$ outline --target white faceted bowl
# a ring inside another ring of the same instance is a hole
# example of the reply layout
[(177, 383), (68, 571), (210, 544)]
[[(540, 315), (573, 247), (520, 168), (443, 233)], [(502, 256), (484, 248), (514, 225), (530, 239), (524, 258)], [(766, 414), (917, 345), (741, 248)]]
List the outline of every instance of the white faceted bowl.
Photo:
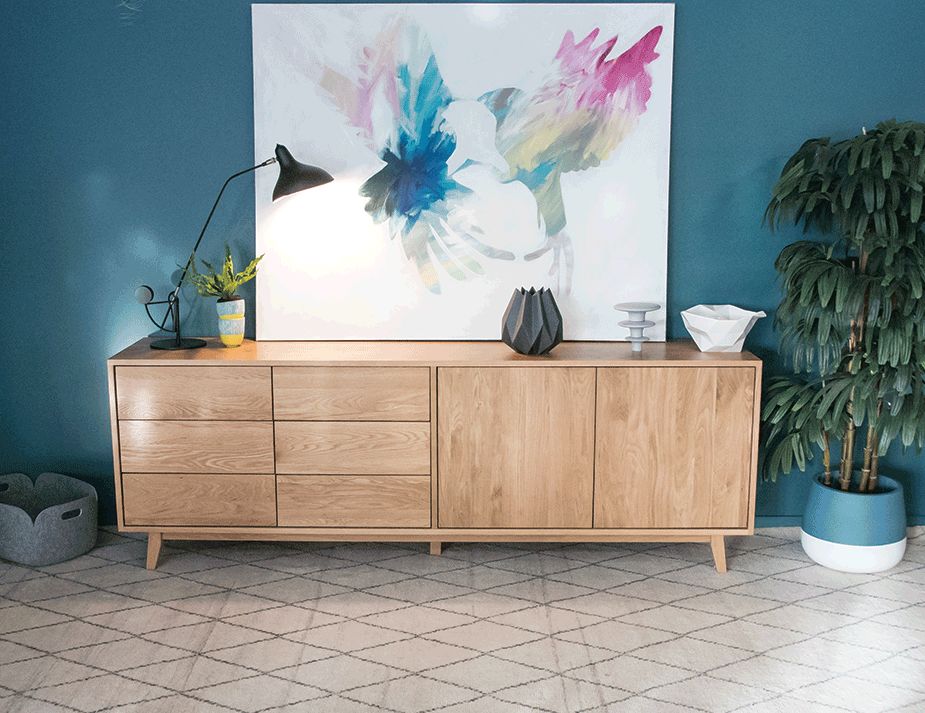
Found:
[(686, 328), (701, 351), (706, 352), (741, 352), (746, 337), (758, 320), (766, 316), (763, 311), (755, 312), (742, 309), (733, 305), (698, 305), (681, 312), (682, 319)]

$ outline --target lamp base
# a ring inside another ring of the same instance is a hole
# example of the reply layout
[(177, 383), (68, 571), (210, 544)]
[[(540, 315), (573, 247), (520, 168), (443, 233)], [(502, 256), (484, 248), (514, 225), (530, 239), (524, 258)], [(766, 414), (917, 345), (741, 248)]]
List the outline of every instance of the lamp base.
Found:
[(206, 346), (207, 342), (203, 339), (187, 338), (181, 338), (178, 345), (177, 338), (169, 338), (151, 342), (150, 346), (152, 349), (169, 350), (180, 350), (201, 348)]

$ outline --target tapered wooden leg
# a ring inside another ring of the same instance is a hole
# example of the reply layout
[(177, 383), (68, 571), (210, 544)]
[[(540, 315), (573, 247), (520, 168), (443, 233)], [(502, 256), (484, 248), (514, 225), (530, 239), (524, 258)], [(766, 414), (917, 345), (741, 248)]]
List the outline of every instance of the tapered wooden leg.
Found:
[(727, 572), (726, 554), (724, 536), (720, 535), (715, 536), (711, 536), (710, 541), (713, 556), (717, 572), (722, 573)]
[(436, 541), (430, 541), (430, 554), (436, 556), (441, 555), (442, 551), (442, 542)]
[(149, 570), (154, 570), (157, 565), (162, 543), (162, 533), (158, 532), (151, 532), (148, 534), (147, 549), (146, 568)]

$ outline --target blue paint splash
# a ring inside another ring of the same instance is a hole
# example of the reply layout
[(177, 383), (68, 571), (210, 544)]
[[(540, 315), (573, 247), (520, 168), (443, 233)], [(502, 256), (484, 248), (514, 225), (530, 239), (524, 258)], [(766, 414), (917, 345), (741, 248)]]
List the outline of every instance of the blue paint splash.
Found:
[(423, 73), (415, 84), (407, 63), (398, 67), (398, 86), (402, 121), (396, 130), (396, 134), (379, 155), (386, 165), (364, 183), (359, 192), (369, 199), (365, 208), (376, 222), (397, 218), (406, 218), (405, 232), (410, 231), (424, 212), (431, 210), (449, 198), (472, 192), (449, 176), (447, 163), (456, 148), (456, 136), (448, 129), (442, 114), (452, 100), (438, 70), (435, 58), (431, 55)]
[[(405, 257), (414, 264), (425, 287), (434, 294), (441, 293), (439, 267), (454, 279), (465, 280), (485, 272), (475, 254), (492, 259), (514, 260), (514, 253), (482, 243), (482, 233), (466, 204), (473, 191), (455, 180), (447, 164), (457, 148), (457, 138), (444, 113), (454, 100), (439, 71), (437, 60), (424, 32), (414, 23), (402, 19), (385, 27), (374, 42), (364, 48), (358, 65), (359, 77), (351, 79), (351, 72), (326, 67), (320, 82), (336, 107), (341, 110), (384, 165), (360, 186), (359, 194), (368, 200), (364, 208), (376, 223), (388, 222), (391, 239), (399, 238)], [(375, 130), (374, 115), (380, 122), (387, 112), (392, 118), (391, 130), (383, 141)]]

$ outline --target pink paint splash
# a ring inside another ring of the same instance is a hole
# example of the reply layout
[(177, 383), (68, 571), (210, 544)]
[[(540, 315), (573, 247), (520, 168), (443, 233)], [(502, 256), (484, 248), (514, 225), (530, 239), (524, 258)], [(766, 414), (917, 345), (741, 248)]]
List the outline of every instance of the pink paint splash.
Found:
[(655, 50), (664, 28), (656, 25), (631, 47), (614, 59), (608, 59), (618, 40), (616, 35), (595, 47), (601, 29), (596, 28), (577, 44), (573, 31), (566, 32), (550, 69), (540, 87), (532, 92), (513, 87), (503, 87), (487, 93), (479, 99), (496, 117), (496, 146), (509, 164), (503, 178), (505, 182), (519, 181), (532, 192), (547, 239), (538, 249), (525, 256), (528, 261), (552, 252), (551, 274), (564, 279), (560, 285), (568, 289), (572, 267), (571, 241), (566, 231), (567, 218), (561, 178), (564, 174), (592, 169), (601, 165), (637, 126), (652, 95), (652, 79), (648, 66), (660, 56)]
[(352, 123), (363, 130), (371, 137), (373, 133), (372, 115), (377, 98), (377, 92), (381, 90), (393, 114), (397, 114), (399, 110), (398, 93), (396, 84), (395, 59), (395, 47), (389, 43), (383, 42), (378, 48), (364, 47), (362, 51), (363, 59), (357, 66), (361, 76), (357, 79), (355, 112), (348, 117)]
[(567, 31), (556, 55), (564, 76), (569, 76), (570, 89), (576, 94), (576, 107), (588, 108), (605, 104), (619, 92), (623, 94), (623, 110), (638, 115), (644, 113), (648, 101), (651, 96), (652, 79), (647, 70), (647, 66), (660, 56), (654, 50), (662, 34), (663, 26), (655, 26), (634, 45), (613, 60), (606, 59), (618, 40), (617, 35), (593, 47), (600, 31), (597, 27), (576, 45), (573, 31)]
[(373, 116), (378, 106), (385, 104), (393, 117), (400, 112), (397, 84), (397, 68), (401, 61), (400, 56), (408, 56), (422, 41), (416, 28), (398, 20), (387, 25), (377, 36), (371, 45), (362, 47), (356, 65), (352, 67), (324, 66), (318, 81), (319, 86), (326, 91), (332, 103), (342, 111), (352, 126), (356, 128), (371, 149), (378, 152), (380, 148), (375, 132)]

